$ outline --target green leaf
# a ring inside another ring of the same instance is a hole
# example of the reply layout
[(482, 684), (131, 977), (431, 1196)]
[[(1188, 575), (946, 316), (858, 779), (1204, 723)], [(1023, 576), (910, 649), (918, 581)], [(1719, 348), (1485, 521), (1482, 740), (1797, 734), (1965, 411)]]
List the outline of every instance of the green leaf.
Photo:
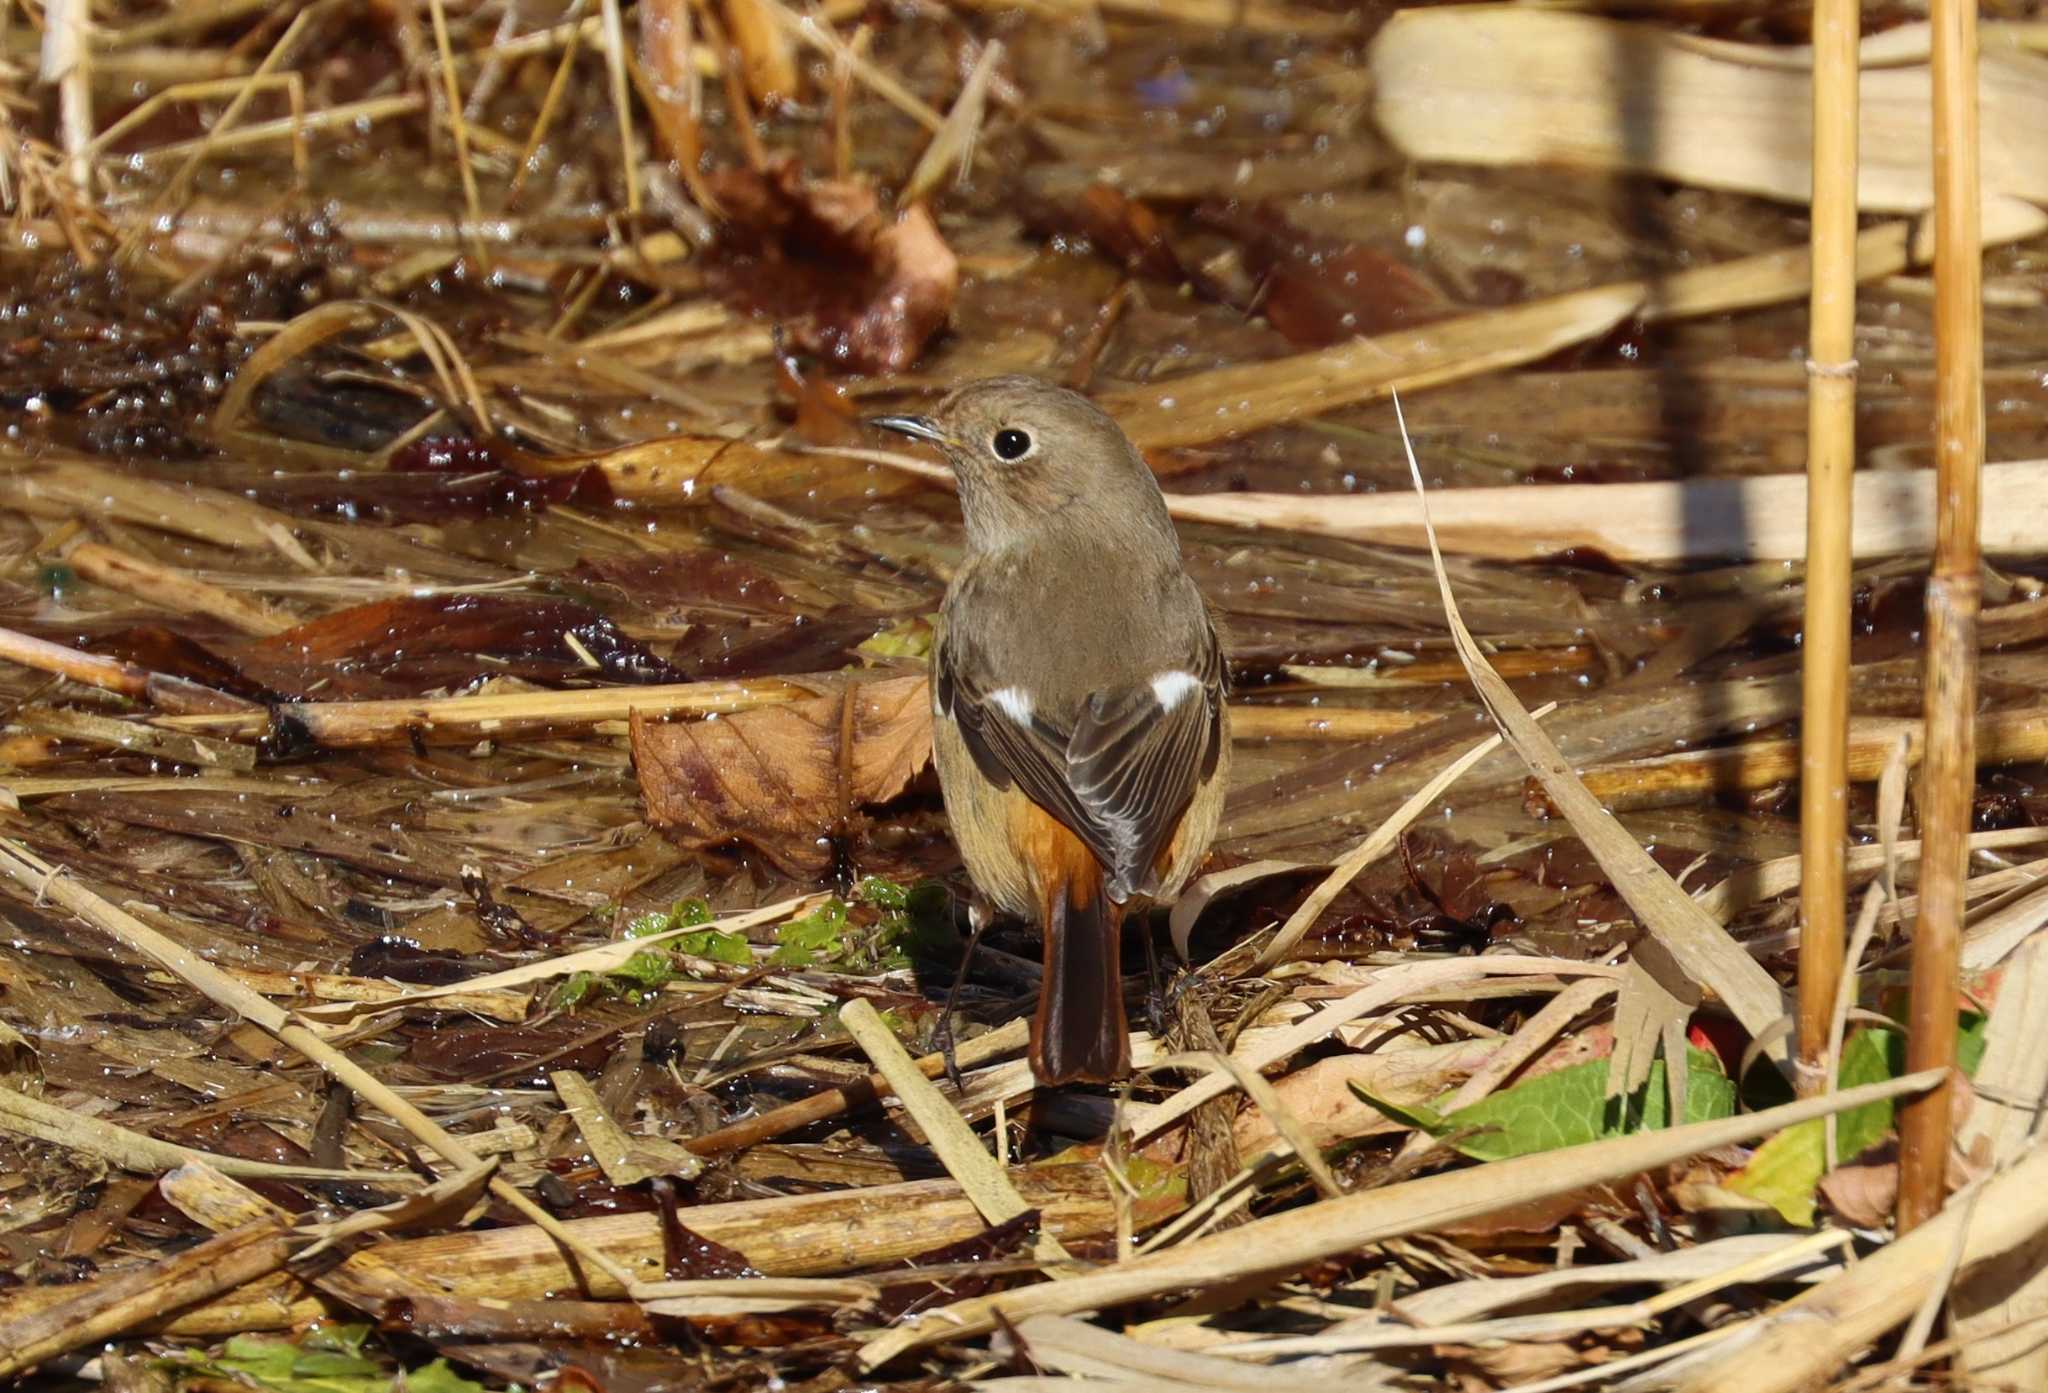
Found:
[(701, 898), (691, 898), (677, 901), (670, 909), (669, 918), (673, 927), (692, 927), (710, 923), (714, 916), (708, 902)]
[(669, 915), (657, 912), (640, 915), (628, 922), (623, 931), (623, 937), (630, 939), (647, 937), (667, 931), (674, 926)]
[[(282, 1339), (245, 1335), (231, 1337), (219, 1358), (177, 1363), (171, 1367), (178, 1373), (219, 1378), (238, 1378), (278, 1393), (386, 1393), (392, 1381), (386, 1368), (362, 1353), (362, 1334), (350, 1339), (321, 1338), (325, 1332), (312, 1332), (301, 1345)], [(366, 1334), (367, 1327), (353, 1327)]]
[(855, 894), (864, 902), (884, 910), (904, 910), (908, 905), (909, 892), (906, 888), (882, 877), (867, 877), (860, 882)]
[(240, 1382), (276, 1393), (485, 1393), (485, 1386), (456, 1372), (444, 1358), (394, 1377), (389, 1363), (366, 1354), (370, 1325), (327, 1325), (308, 1332), (297, 1342), (275, 1337), (240, 1335), (230, 1338), (219, 1358), (184, 1358), (169, 1360), (160, 1366), (175, 1376)]
[[(1354, 1092), (1383, 1112), (1444, 1139), (1463, 1154), (1482, 1160), (1497, 1160), (1585, 1144), (1633, 1132), (1664, 1129), (1668, 1124), (1669, 1102), (1664, 1059), (1654, 1062), (1645, 1085), (1629, 1098), (1606, 1099), (1607, 1060), (1597, 1060), (1548, 1073), (1497, 1092), (1468, 1107), (1444, 1115), (1429, 1105), (1399, 1105), (1380, 1099), (1354, 1084)], [(1732, 1116), (1736, 1089), (1712, 1053), (1688, 1046), (1687, 1123)]]
[(744, 936), (711, 929), (681, 935), (674, 943), (680, 952), (693, 956), (740, 966), (751, 966), (753, 958), (749, 942)]
[(776, 967), (805, 967), (819, 961), (828, 961), (844, 956), (849, 946), (847, 942), (847, 906), (835, 897), (808, 916), (783, 924), (777, 931), (778, 947), (768, 960)]
[(363, 1356), (365, 1346), (371, 1337), (373, 1327), (367, 1323), (321, 1325), (308, 1331), (299, 1343), (300, 1349)]
[(554, 992), (554, 1005), (559, 1009), (572, 1009), (581, 1004), (600, 986), (596, 974), (588, 971), (578, 971), (570, 975), (561, 982)]
[(636, 953), (617, 967), (609, 970), (606, 976), (621, 984), (645, 991), (656, 990), (674, 980), (678, 974), (673, 960), (667, 952), (656, 949), (644, 949)]
[(905, 659), (928, 658), (932, 647), (933, 627), (930, 617), (914, 617), (897, 621), (866, 639), (854, 650), (865, 660)]
[[(1728, 1189), (1770, 1205), (1790, 1223), (1805, 1227), (1814, 1224), (1818, 1187), (1825, 1174), (1825, 1121), (1820, 1118), (1784, 1129), (1757, 1147), (1748, 1163), (1728, 1181)], [(1837, 1072), (1837, 1087), (1846, 1088), (1887, 1081), (1905, 1073), (1905, 1035), (1891, 1029), (1865, 1028), (1845, 1039)], [(1893, 1132), (1894, 1104), (1883, 1100), (1837, 1114), (1837, 1158), (1846, 1164), (1886, 1139)], [(1966, 1076), (1973, 1076), (1985, 1049), (1986, 1016), (1966, 1014), (1958, 1028), (1958, 1062)]]
[(393, 1393), (399, 1393), (401, 1386), (405, 1393), (486, 1393), (486, 1385), (458, 1374), (446, 1359), (437, 1359), (420, 1369), (409, 1371), (393, 1383)]

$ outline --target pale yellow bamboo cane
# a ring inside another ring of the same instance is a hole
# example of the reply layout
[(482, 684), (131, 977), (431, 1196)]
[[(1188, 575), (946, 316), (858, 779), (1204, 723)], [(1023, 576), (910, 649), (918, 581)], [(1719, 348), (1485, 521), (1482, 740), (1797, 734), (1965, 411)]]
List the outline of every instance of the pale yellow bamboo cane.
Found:
[(1804, 622), (1801, 776), (1802, 922), (1798, 983), (1798, 1082), (1802, 1093), (1824, 1089), (1826, 1042), (1843, 965), (1847, 791), (1846, 779), (1856, 375), (1855, 351), (1859, 0), (1817, 0), (1814, 11), (1812, 255), (1810, 318), (1807, 556)]

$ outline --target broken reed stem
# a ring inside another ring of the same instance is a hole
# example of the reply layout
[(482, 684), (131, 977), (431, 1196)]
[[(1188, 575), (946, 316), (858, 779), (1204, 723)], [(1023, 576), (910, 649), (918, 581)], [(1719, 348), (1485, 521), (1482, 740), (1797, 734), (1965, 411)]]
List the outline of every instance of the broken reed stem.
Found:
[(1926, 629), (1927, 751), (1923, 765), (1921, 898), (1913, 945), (1907, 1068), (1950, 1070), (1950, 1081), (1902, 1106), (1899, 1121), (1902, 1154), (1897, 1223), (1903, 1233), (1929, 1220), (1941, 1210), (1951, 1139), (1960, 935), (1974, 788), (1975, 665), (1981, 589), (1979, 538), (1980, 474), (1983, 455), (1981, 205), (1978, 150), (1977, 31), (1975, 0), (1935, 0), (1932, 11), (1936, 217), (1936, 391), (1937, 530)]
[(93, 137), (92, 92), (89, 37), (90, 11), (88, 0), (56, 0), (46, 8), (44, 37), (41, 55), (41, 80), (58, 86), (60, 136), (66, 156), (66, 176), (81, 193), (90, 192), (92, 169), (91, 148)]
[[(878, 1071), (684, 1142), (684, 1147), (700, 1157), (725, 1154), (870, 1105), (892, 1092), (888, 1079)], [(1021, 1051), (1028, 1042), (1028, 1020), (1023, 1018), (961, 1044), (956, 1052), (956, 1064), (964, 1070)], [(934, 1052), (915, 1061), (917, 1069), (930, 1080), (944, 1073), (944, 1056)]]
[(272, 1217), (219, 1235), (182, 1253), (73, 1288), (65, 1303), (0, 1324), (0, 1377), (12, 1377), (44, 1361), (123, 1334), (152, 1317), (216, 1297), (283, 1267), (297, 1244), (288, 1217)]
[(295, 626), (296, 619), (176, 569), (99, 542), (83, 542), (64, 555), (64, 559), (82, 578), (174, 612), (210, 617), (243, 634), (266, 638)]
[[(479, 191), (471, 158), (468, 124), (465, 118), (443, 0), (430, 0), (429, 7), (450, 126), (467, 213), (472, 223), (482, 223), (482, 214)], [(471, 244), (480, 261), (488, 266), (488, 255), (479, 240)]]
[(1798, 977), (1798, 1086), (1809, 1094), (1826, 1087), (1824, 1054), (1843, 965), (1847, 812), (1847, 755), (1856, 366), (1855, 361), (1859, 0), (1818, 0), (1814, 12), (1812, 258), (1808, 376), (1807, 546), (1801, 744), (1801, 932)]

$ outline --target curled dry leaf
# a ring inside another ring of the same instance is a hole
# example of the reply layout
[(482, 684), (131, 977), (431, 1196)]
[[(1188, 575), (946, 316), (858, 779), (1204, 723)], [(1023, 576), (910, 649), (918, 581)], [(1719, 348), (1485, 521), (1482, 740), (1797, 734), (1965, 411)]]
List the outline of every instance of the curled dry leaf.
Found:
[(850, 685), (840, 694), (753, 710), (716, 720), (664, 724), (633, 717), (632, 745), (649, 822), (685, 848), (704, 848), (738, 840), (754, 846), (790, 875), (815, 876), (830, 868), (832, 853), (824, 841), (856, 807), (883, 803), (899, 795), (932, 758), (929, 680), (920, 675)]
[(794, 161), (784, 161), (764, 171), (729, 170), (713, 179), (713, 192), (728, 215), (721, 235), (716, 280), (728, 303), (784, 323), (794, 343), (845, 370), (874, 373), (901, 372), (912, 366), (930, 339), (945, 325), (958, 289), (959, 263), (923, 205), (888, 215), (871, 187), (856, 180), (805, 180)]
[(1870, 1159), (1837, 1167), (1820, 1181), (1819, 1189), (1836, 1215), (1853, 1226), (1882, 1230), (1895, 1213), (1898, 1185), (1898, 1164), (1895, 1145), (1869, 1153)]
[[(1310, 1064), (1275, 1081), (1275, 1091), (1317, 1144), (1327, 1147), (1369, 1136), (1407, 1130), (1407, 1124), (1390, 1118), (1357, 1094), (1359, 1086), (1376, 1096), (1401, 1104), (1425, 1103), (1442, 1095), (1479, 1067), (1500, 1047), (1497, 1041), (1479, 1040), (1447, 1045), (1335, 1055)], [(1277, 1132), (1261, 1110), (1253, 1108), (1237, 1114), (1236, 1141), (1240, 1154), (1250, 1156), (1276, 1141)]]

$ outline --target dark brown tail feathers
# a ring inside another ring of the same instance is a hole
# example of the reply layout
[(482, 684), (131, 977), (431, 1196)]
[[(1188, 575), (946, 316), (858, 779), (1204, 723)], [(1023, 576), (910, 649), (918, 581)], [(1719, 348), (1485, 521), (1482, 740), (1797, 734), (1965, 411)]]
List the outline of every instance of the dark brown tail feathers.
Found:
[(1128, 1029), (1121, 990), (1120, 942), (1123, 907), (1111, 901), (1096, 884), (1081, 883), (1053, 889), (1045, 897), (1044, 977), (1030, 1045), (1030, 1063), (1039, 1083), (1050, 1086), (1073, 1082), (1111, 1082), (1127, 1077), (1131, 1067)]

